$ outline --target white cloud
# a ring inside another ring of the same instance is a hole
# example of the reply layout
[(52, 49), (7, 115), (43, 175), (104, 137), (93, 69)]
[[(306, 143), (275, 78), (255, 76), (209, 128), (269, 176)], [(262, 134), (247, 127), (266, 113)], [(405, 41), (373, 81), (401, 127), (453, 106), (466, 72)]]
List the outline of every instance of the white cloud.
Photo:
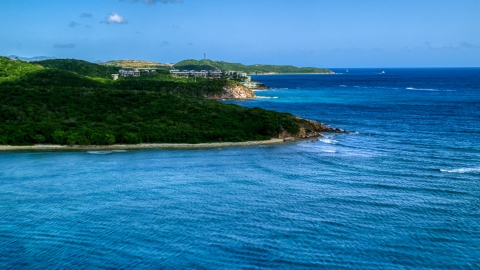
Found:
[(114, 12), (113, 12), (107, 17), (105, 22), (108, 24), (126, 24), (127, 22), (127, 20), (122, 16)]

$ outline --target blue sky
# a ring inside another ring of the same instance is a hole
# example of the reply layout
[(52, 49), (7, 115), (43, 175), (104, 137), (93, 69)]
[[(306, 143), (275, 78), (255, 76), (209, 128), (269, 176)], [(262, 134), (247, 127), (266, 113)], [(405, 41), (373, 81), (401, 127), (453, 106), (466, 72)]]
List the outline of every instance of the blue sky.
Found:
[(41, 56), (84, 59), (89, 61), (123, 59), (137, 59), (171, 63), (186, 59), (202, 59), (205, 52), (208, 59), (253, 64), (257, 63), (325, 67), (480, 67), (480, 0), (429, 0), (381, 1), (357, 0), (353, 1), (293, 0), (288, 1), (258, 0), (88, 0), (51, 0), (47, 1), (27, 0), (0, 0), (0, 55)]

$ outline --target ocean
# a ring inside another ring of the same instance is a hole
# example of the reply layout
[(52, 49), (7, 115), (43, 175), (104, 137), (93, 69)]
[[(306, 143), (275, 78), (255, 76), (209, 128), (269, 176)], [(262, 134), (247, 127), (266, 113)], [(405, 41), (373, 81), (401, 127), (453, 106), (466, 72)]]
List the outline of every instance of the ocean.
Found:
[(480, 269), (480, 68), (438, 68), (433, 69), (334, 69), (335, 75), (257, 75), (254, 79), (270, 86), (270, 90), (256, 92), (259, 99), (229, 102), (248, 107), (258, 107), (287, 112), (349, 131), (349, 134), (327, 134), (319, 140), (301, 140), (280, 145), (179, 150), (85, 151), (21, 151), (0, 153), (0, 269), (19, 268), (37, 269), (74, 268), (110, 269), (114, 268), (159, 269), (197, 268), (202, 269), (318, 269)]

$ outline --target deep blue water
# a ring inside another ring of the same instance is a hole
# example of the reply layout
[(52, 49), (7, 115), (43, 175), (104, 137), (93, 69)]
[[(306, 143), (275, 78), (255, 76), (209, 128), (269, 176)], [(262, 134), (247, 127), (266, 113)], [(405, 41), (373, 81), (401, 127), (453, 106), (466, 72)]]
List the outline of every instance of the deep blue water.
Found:
[(272, 268), (429, 269), (448, 268), (480, 269), (480, 69), (349, 69), (348, 73), (332, 75), (274, 75), (253, 77), (275, 89), (257, 92), (259, 99), (233, 103), (249, 107), (259, 107), (288, 112), (348, 130), (350, 134), (331, 134), (317, 142), (301, 141), (273, 146), (238, 147), (198, 150), (167, 150), (44, 152), (0, 152), (0, 268), (149, 268)]

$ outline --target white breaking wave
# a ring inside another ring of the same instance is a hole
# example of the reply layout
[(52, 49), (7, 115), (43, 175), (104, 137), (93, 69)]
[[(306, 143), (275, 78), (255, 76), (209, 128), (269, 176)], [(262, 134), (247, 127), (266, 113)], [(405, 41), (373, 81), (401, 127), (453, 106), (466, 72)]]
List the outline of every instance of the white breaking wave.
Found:
[(405, 89), (413, 91), (424, 91), (441, 92), (452, 92), (457, 90), (444, 90), (434, 89), (422, 88), (418, 88), (408, 87)]
[(338, 141), (332, 139), (326, 138), (322, 138), (318, 140), (322, 142), (324, 143), (331, 144), (337, 144)]
[(112, 151), (87, 151), (87, 153), (92, 154), (102, 155), (105, 154), (110, 154), (114, 152)]
[(261, 96), (257, 96), (257, 98), (262, 98), (266, 99), (275, 98), (273, 99), (279, 98), (275, 96), (273, 97)]
[(405, 89), (409, 90), (420, 91), (439, 91), (438, 89), (434, 89), (418, 88), (408, 87)]
[(107, 154), (118, 153), (127, 152), (127, 150), (106, 150), (104, 151), (88, 151), (86, 152), (90, 154), (103, 155)]
[(480, 172), (480, 168), (461, 168), (457, 169), (453, 169), (449, 170), (444, 169), (440, 169), (441, 172), (456, 173), (462, 173), (460, 174), (467, 173), (472, 173), (479, 174)]

